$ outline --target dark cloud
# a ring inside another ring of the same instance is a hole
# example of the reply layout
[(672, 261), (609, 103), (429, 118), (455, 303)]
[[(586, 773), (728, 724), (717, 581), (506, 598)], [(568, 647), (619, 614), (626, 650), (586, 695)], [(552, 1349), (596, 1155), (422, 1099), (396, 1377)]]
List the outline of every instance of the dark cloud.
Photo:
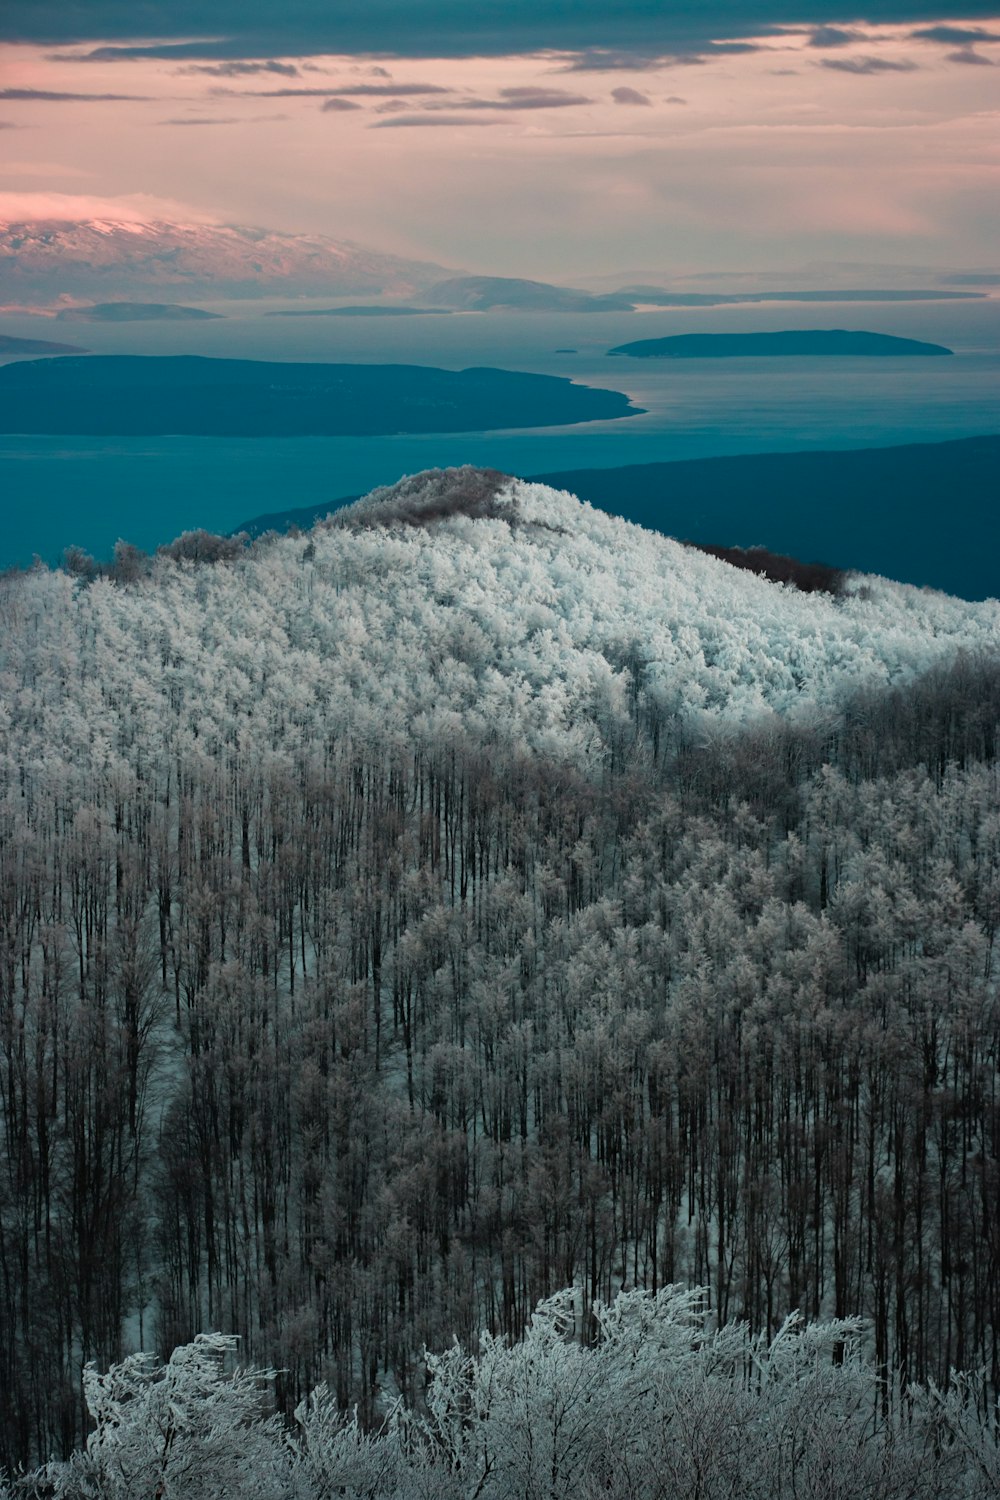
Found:
[(80, 102), (141, 101), (148, 97), (123, 94), (105, 93), (98, 94), (43, 90), (27, 88), (0, 88), (0, 99), (12, 101), (57, 102)]
[(590, 104), (594, 102), (590, 98), (561, 90), (535, 86), (517, 86), (500, 89), (500, 100), (491, 101), (485, 100), (481, 102), (481, 107), (516, 110), (525, 109), (548, 109)]
[(948, 61), (967, 65), (996, 66), (993, 60), (980, 53), (976, 52), (973, 47), (967, 46), (945, 55)]
[(826, 68), (862, 76), (882, 74), (892, 72), (911, 72), (917, 70), (917, 65), (909, 60), (897, 60), (874, 57), (851, 59), (823, 59), (819, 65)]
[(12, 130), (22, 128), (14, 122), (4, 120), (0, 120), (0, 130)]
[(662, 53), (645, 54), (620, 51), (604, 48), (587, 48), (564, 63), (557, 71), (564, 72), (653, 71), (673, 64), (677, 59)]
[(360, 110), (362, 106), (350, 99), (339, 97), (331, 97), (326, 100), (321, 107), (321, 112), (336, 112), (355, 111)]
[(638, 55), (601, 48), (585, 49), (563, 63), (557, 71), (564, 72), (654, 71), (670, 68), (702, 65), (716, 57), (751, 54), (762, 49), (755, 43), (735, 41), (710, 42), (675, 51)]
[(686, 105), (688, 101), (684, 98), (676, 95), (666, 96), (664, 103), (675, 105)]
[(185, 67), (181, 71), (187, 74), (205, 74), (214, 76), (233, 77), (261, 74), (275, 74), (288, 77), (299, 77), (299, 68), (293, 64), (274, 60), (260, 60), (258, 61), (231, 61), (214, 64), (202, 64)]
[(292, 87), (265, 90), (239, 89), (219, 86), (210, 88), (208, 92), (212, 97), (229, 99), (238, 98), (289, 98), (302, 97), (327, 98), (332, 91), (328, 88)]
[(913, 31), (912, 35), (917, 39), (949, 45), (961, 46), (978, 42), (1000, 42), (1000, 33), (988, 31), (978, 27), (963, 27), (943, 24)]
[(156, 123), (161, 126), (196, 126), (237, 125), (286, 120), (289, 116), (282, 114), (271, 114), (247, 117), (181, 117), (164, 119)]
[(836, 48), (847, 45), (857, 40), (862, 39), (864, 34), (852, 29), (847, 29), (830, 25), (824, 25), (814, 29), (810, 35), (808, 45), (815, 48)]
[[(483, 112), (546, 110), (593, 104), (594, 100), (590, 97), (541, 86), (518, 86), (504, 88), (499, 91), (499, 97), (471, 97), (449, 98), (444, 101), (433, 100), (419, 106), (425, 112)], [(403, 108), (414, 108), (408, 104)]]
[(612, 90), (611, 97), (616, 104), (623, 105), (632, 105), (649, 106), (652, 102), (649, 96), (633, 88), (621, 86)]
[(328, 90), (334, 96), (391, 96), (438, 95), (453, 92), (446, 87), (426, 82), (413, 82), (407, 83), (388, 82), (384, 83), (362, 83), (343, 86)]
[(209, 118), (193, 117), (166, 118), (157, 122), (158, 125), (175, 127), (231, 125), (245, 123), (240, 117), (215, 117)]
[(318, 87), (289, 87), (270, 90), (238, 89), (219, 86), (211, 88), (208, 92), (214, 97), (225, 98), (289, 98), (302, 97), (325, 98), (336, 92), (330, 88)]
[(308, 97), (321, 98), (344, 98), (354, 96), (374, 97), (440, 95), (452, 94), (452, 89), (429, 83), (403, 83), (399, 84), (362, 84), (334, 87), (292, 87), (269, 90), (237, 90), (219, 87), (209, 91), (219, 97), (270, 98)]
[[(483, 111), (517, 111), (553, 109), (592, 104), (593, 98), (556, 89), (534, 86), (522, 86), (500, 89), (498, 98), (469, 98), (452, 101), (437, 108)], [(432, 104), (429, 109), (436, 108)]]
[[(0, 7), (0, 39), (29, 41), (45, 45), (92, 44), (102, 56), (216, 60), (339, 54), (409, 57), (498, 55), (547, 49), (571, 54), (597, 50), (648, 58), (710, 52), (713, 42), (752, 38), (790, 27), (821, 27), (839, 19), (827, 0), (662, 0), (572, 0), (504, 0), (481, 5), (460, 0), (281, 0), (160, 0), (16, 0)], [(868, 0), (863, 9), (867, 23), (933, 27), (941, 22), (942, 0)], [(962, 16), (967, 25), (996, 19), (998, 0), (962, 0)]]
[[(246, 56), (245, 50), (234, 46), (235, 38), (228, 38), (220, 42), (213, 40), (186, 42), (171, 42), (140, 44), (119, 44), (99, 46), (85, 53), (57, 53), (48, 55), (50, 61), (80, 63), (105, 63), (141, 60), (162, 60), (175, 61), (187, 58), (210, 58), (214, 56)], [(74, 36), (66, 36), (65, 41), (76, 40)], [(0, 37), (3, 37), (3, 26), (0, 22)]]
[(490, 120), (479, 117), (471, 117), (465, 114), (424, 114), (414, 115), (394, 115), (373, 121), (370, 128), (419, 127), (474, 126), (485, 127), (498, 124), (498, 120)]

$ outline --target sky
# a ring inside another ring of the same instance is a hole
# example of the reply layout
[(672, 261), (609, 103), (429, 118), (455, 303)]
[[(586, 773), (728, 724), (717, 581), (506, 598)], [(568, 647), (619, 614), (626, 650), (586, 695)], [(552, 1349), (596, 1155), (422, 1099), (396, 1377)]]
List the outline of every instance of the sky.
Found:
[(945, 271), (1000, 270), (1000, 0), (948, 6), (870, 0), (860, 21), (851, 5), (729, 0), (716, 5), (668, 0), (286, 0), (281, 6), (236, 0), (9, 0), (0, 12), (0, 215), (17, 218), (105, 215), (209, 221), (327, 235), (476, 272), (571, 281), (640, 274), (647, 266), (686, 275), (847, 265), (868, 284), (881, 267), (887, 280), (905, 266)]

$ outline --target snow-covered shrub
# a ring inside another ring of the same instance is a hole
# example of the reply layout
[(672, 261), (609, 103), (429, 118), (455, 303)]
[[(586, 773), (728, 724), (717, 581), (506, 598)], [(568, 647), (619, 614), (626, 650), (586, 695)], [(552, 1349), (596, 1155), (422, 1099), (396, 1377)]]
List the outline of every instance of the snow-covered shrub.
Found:
[(95, 1428), (84, 1452), (26, 1478), (17, 1492), (58, 1500), (215, 1500), (236, 1493), (244, 1500), (644, 1500), (994, 1500), (1000, 1489), (1000, 1456), (994, 1411), (985, 1410), (982, 1378), (957, 1375), (947, 1393), (931, 1387), (892, 1392), (860, 1349), (860, 1323), (850, 1319), (810, 1325), (793, 1314), (771, 1340), (736, 1322), (713, 1329), (702, 1293), (669, 1286), (658, 1293), (627, 1292), (591, 1310), (595, 1339), (581, 1343), (582, 1297), (568, 1288), (540, 1304), (521, 1342), (486, 1337), (475, 1355), (455, 1344), (442, 1354), (426, 1354), (426, 1399), (415, 1408), (393, 1407), (379, 1431), (366, 1435), (320, 1385), (298, 1409), (290, 1432), (262, 1414), (260, 1403), (274, 1371), (223, 1371), (236, 1341), (220, 1335), (201, 1335), (160, 1366), (144, 1354), (130, 1357), (101, 1377), (89, 1367), (84, 1377)]
[(83, 1450), (66, 1464), (50, 1464), (43, 1474), (54, 1500), (219, 1500), (224, 1495), (239, 1494), (242, 1500), (275, 1500), (287, 1490), (289, 1460), (278, 1418), (264, 1415), (268, 1384), (274, 1371), (238, 1369), (227, 1375), (226, 1363), (236, 1351), (237, 1339), (224, 1334), (200, 1334), (192, 1343), (176, 1348), (164, 1366), (149, 1354), (133, 1354), (102, 1375), (90, 1364), (84, 1371), (85, 1395), (95, 1429)]

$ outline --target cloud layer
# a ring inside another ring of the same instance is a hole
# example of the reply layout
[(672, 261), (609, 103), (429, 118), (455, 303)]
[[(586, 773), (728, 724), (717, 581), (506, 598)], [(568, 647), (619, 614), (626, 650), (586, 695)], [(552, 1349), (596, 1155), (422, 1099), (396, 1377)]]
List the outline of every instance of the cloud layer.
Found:
[[(363, 53), (418, 57), (503, 55), (546, 47), (568, 50), (611, 48), (651, 55), (697, 51), (722, 38), (755, 36), (782, 26), (810, 24), (820, 27), (852, 20), (810, 0), (713, 0), (711, 7), (686, 0), (621, 0), (612, 7), (600, 0), (503, 0), (503, 4), (470, 4), (468, 0), (328, 0), (287, 0), (280, 6), (256, 0), (145, 0), (138, 15), (134, 0), (87, 0), (86, 4), (67, 5), (64, 0), (33, 0), (0, 9), (0, 39), (56, 44), (121, 39), (118, 54), (150, 57), (257, 58), (270, 56)], [(940, 6), (920, 0), (870, 0), (864, 11), (871, 24), (941, 22)], [(996, 5), (963, 0), (963, 21), (996, 16)], [(140, 17), (142, 31), (155, 41), (135, 44)], [(99, 51), (106, 59), (112, 50), (105, 46)]]
[[(6, 126), (0, 185), (78, 189), (117, 202), (143, 183), (161, 200), (187, 202), (197, 217), (347, 238), (420, 259), (505, 274), (566, 279), (619, 267), (761, 265), (832, 258), (963, 267), (987, 263), (1000, 237), (1000, 209), (994, 187), (1000, 12), (945, 17), (937, 10), (889, 5), (866, 14), (728, 5), (706, 7), (651, 0), (611, 11), (588, 0), (558, 10), (511, 0), (480, 6), (375, 0), (368, 6), (284, 0), (280, 45), (258, 30), (257, 0), (236, 11), (223, 0), (211, 38), (201, 41), (178, 24), (153, 37), (114, 33), (8, 49), (0, 103)], [(381, 15), (400, 53), (417, 11), (426, 23), (419, 58), (361, 55), (346, 46), (354, 26)], [(547, 39), (544, 51), (501, 51), (534, 17)], [(478, 30), (479, 51), (459, 57), (460, 26)], [(308, 50), (337, 22), (341, 50)], [(446, 49), (434, 52), (433, 36), (449, 27)], [(194, 17), (194, 7), (178, 0), (178, 17)], [(879, 22), (890, 11), (902, 25)]]

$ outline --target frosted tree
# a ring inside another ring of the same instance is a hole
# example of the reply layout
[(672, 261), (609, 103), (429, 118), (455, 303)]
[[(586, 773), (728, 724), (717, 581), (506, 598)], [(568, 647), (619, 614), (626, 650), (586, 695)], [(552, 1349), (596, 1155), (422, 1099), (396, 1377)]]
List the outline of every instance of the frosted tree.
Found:
[(84, 1449), (66, 1464), (51, 1464), (43, 1475), (57, 1500), (135, 1500), (139, 1495), (157, 1500), (214, 1500), (228, 1491), (273, 1500), (288, 1490), (288, 1463), (277, 1418), (262, 1415), (273, 1371), (225, 1371), (226, 1362), (235, 1352), (237, 1340), (231, 1336), (202, 1334), (191, 1344), (176, 1348), (165, 1365), (145, 1353), (131, 1356), (102, 1375), (90, 1364), (83, 1373), (88, 1409), (95, 1428)]

